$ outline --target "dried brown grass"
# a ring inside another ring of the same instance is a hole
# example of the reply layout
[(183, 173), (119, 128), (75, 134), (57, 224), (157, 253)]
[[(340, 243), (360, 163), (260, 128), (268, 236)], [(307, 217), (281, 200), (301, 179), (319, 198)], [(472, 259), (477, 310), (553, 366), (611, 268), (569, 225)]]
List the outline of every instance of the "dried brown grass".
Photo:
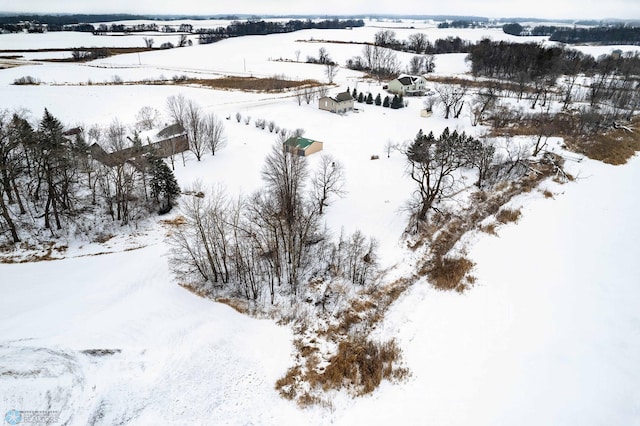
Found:
[(246, 314), (249, 312), (248, 301), (231, 298), (218, 298), (214, 301), (227, 305), (238, 312), (242, 314)]
[(501, 223), (504, 224), (512, 222), (517, 222), (521, 216), (521, 212), (520, 209), (515, 210), (513, 209), (504, 208), (499, 210), (496, 216), (496, 220)]
[(195, 84), (206, 87), (225, 90), (234, 90), (264, 92), (276, 92), (305, 87), (317, 87), (323, 85), (319, 81), (307, 79), (305, 80), (290, 80), (272, 77), (268, 78), (246, 77), (238, 77), (233, 76), (216, 79), (194, 79), (188, 78), (177, 82), (180, 84)]
[(463, 280), (474, 265), (470, 260), (464, 257), (436, 258), (429, 266), (427, 270), (427, 275), (431, 284), (436, 288), (442, 290), (455, 290), (459, 292), (464, 292), (467, 288), (466, 283), (472, 283), (474, 279), (465, 283)]
[(160, 221), (162, 224), (170, 226), (178, 227), (187, 224), (186, 220), (184, 216), (180, 215), (172, 219), (164, 219)]
[(489, 224), (481, 226), (480, 227), (479, 229), (483, 232), (488, 233), (486, 234), (497, 236), (496, 227), (497, 226), (493, 223), (489, 223)]
[(597, 134), (590, 136), (573, 136), (566, 138), (567, 147), (576, 152), (581, 153), (592, 159), (601, 161), (608, 164), (617, 165), (625, 164), (636, 152), (640, 151), (640, 117), (633, 119), (632, 126), (636, 130), (630, 131), (623, 128), (615, 129), (601, 134)]
[(334, 389), (338, 390), (344, 387), (348, 387), (354, 389), (358, 395), (363, 395), (371, 392), (377, 388), (383, 379), (392, 380), (400, 380), (408, 376), (408, 370), (393, 366), (401, 357), (401, 350), (394, 339), (383, 343), (375, 342), (360, 336), (342, 341), (339, 345), (337, 353), (330, 360), (330, 364), (320, 376), (323, 390)]

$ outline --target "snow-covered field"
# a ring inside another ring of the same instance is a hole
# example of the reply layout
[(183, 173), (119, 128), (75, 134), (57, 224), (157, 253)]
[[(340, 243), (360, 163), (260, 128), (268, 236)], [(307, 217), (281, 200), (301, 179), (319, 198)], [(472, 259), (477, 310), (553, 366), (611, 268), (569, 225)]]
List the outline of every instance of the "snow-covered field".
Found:
[[(0, 265), (0, 283), (5, 307), (0, 312), (0, 416), (10, 409), (59, 411), (60, 424), (244, 424), (572, 424), (640, 424), (640, 295), (639, 280), (640, 226), (634, 216), (637, 206), (634, 183), (640, 179), (640, 160), (636, 157), (627, 166), (613, 167), (586, 160), (569, 166), (577, 181), (566, 185), (544, 184), (557, 195), (551, 201), (535, 191), (514, 201), (525, 214), (518, 224), (501, 227), (498, 237), (478, 233), (469, 244), (470, 258), (476, 262), (477, 285), (464, 295), (437, 292), (421, 281), (397, 301), (375, 334), (382, 338), (397, 337), (413, 375), (405, 384), (385, 384), (370, 396), (354, 400), (338, 394), (332, 408), (301, 409), (279, 397), (273, 385), (292, 363), (292, 331), (269, 320), (256, 320), (196, 296), (178, 286), (168, 270), (163, 226), (152, 225), (132, 242), (117, 238), (101, 249), (81, 241), (70, 241), (67, 259), (33, 264)], [(262, 161), (275, 140), (274, 134), (235, 121), (234, 114), (275, 121), (281, 128), (304, 128), (307, 136), (324, 142), (324, 151), (344, 163), (348, 195), (329, 208), (327, 222), (333, 232), (360, 230), (379, 239), (383, 267), (407, 268), (410, 255), (399, 241), (407, 219), (401, 209), (413, 187), (404, 174), (404, 160), (398, 151), (386, 159), (385, 143), (410, 141), (419, 129), (440, 133), (445, 126), (469, 130), (469, 119), (420, 118), (421, 101), (411, 98), (408, 109), (396, 110), (359, 104), (360, 112), (339, 116), (296, 101), (285, 94), (260, 94), (171, 86), (80, 86), (67, 84), (109, 81), (115, 74), (127, 81), (181, 74), (214, 76), (225, 74), (325, 79), (323, 66), (272, 61), (316, 54), (323, 46), (338, 63), (359, 54), (362, 46), (298, 42), (313, 39), (371, 41), (379, 23), (371, 22), (366, 28), (350, 30), (310, 30), (288, 34), (240, 38), (209, 45), (113, 57), (85, 64), (43, 64), (0, 70), (0, 108), (28, 108), (36, 121), (45, 107), (68, 126), (133, 122), (140, 107), (151, 106), (163, 111), (167, 97), (181, 93), (226, 120), (227, 147), (199, 163), (188, 155), (186, 168), (178, 161), (176, 175), (183, 188), (198, 179), (208, 184), (223, 183), (231, 194), (249, 193), (259, 187)], [(82, 33), (39, 35), (20, 34), (11, 40), (0, 34), (2, 46), (17, 48), (89, 46)], [(439, 30), (423, 23), (430, 39), (455, 35), (468, 39), (511, 37), (498, 30)], [(359, 80), (356, 73), (342, 68), (336, 78), (337, 88), (384, 94), (378, 83)], [(436, 58), (437, 73), (465, 73), (464, 55), (442, 55)], [(55, 85), (13, 86), (13, 80), (26, 74)], [(415, 29), (394, 29), (400, 39), (423, 28), (414, 22)], [(112, 254), (87, 256), (102, 250)], [(311, 156), (312, 168), (320, 158)]]

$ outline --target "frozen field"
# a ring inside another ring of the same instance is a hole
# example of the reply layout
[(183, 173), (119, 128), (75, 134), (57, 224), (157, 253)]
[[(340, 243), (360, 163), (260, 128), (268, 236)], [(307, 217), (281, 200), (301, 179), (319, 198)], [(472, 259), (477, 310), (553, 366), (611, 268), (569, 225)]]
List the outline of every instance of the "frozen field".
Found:
[[(477, 285), (465, 294), (436, 292), (423, 280), (399, 298), (374, 336), (398, 339), (413, 377), (401, 384), (384, 383), (374, 394), (356, 400), (339, 393), (332, 408), (302, 409), (278, 396), (273, 384), (294, 362), (291, 329), (239, 314), (227, 306), (204, 300), (179, 287), (167, 268), (166, 229), (153, 219), (135, 241), (123, 236), (101, 246), (71, 240), (66, 260), (0, 266), (0, 289), (6, 306), (0, 312), (0, 415), (12, 409), (56, 411), (67, 425), (234, 424), (278, 425), (287, 424), (590, 425), (640, 423), (640, 299), (639, 275), (640, 229), (635, 183), (640, 180), (640, 162), (637, 156), (628, 165), (613, 167), (587, 160), (568, 166), (578, 180), (563, 186), (548, 181), (542, 185), (556, 195), (548, 200), (538, 190), (512, 201), (524, 213), (519, 223), (499, 228), (497, 237), (479, 233), (469, 237), (469, 256), (476, 264)], [(414, 188), (404, 172), (404, 156), (395, 150), (387, 159), (384, 145), (411, 140), (419, 129), (440, 133), (446, 126), (475, 133), (468, 119), (420, 118), (421, 100), (410, 98), (408, 107), (399, 111), (359, 103), (360, 112), (341, 116), (318, 110), (316, 103), (300, 105), (288, 94), (246, 93), (177, 86), (77, 85), (111, 80), (116, 74), (126, 82), (182, 74), (216, 77), (225, 74), (325, 79), (323, 66), (272, 61), (279, 58), (292, 59), (297, 49), (303, 59), (324, 47), (339, 64), (361, 52), (361, 45), (297, 42), (303, 40), (371, 41), (378, 28), (373, 21), (364, 28), (351, 30), (309, 30), (289, 34), (233, 39), (211, 45), (119, 56), (84, 64), (42, 64), (0, 70), (0, 108), (30, 110), (36, 122), (46, 108), (68, 126), (133, 122), (141, 106), (152, 106), (164, 112), (167, 97), (181, 92), (224, 120), (228, 144), (213, 157), (207, 154), (201, 163), (188, 154), (185, 167), (177, 160), (176, 174), (182, 188), (199, 179), (207, 184), (224, 184), (230, 194), (249, 193), (259, 188), (262, 162), (275, 140), (273, 133), (235, 121), (234, 114), (275, 121), (280, 128), (305, 128), (305, 136), (324, 142), (324, 151), (344, 163), (347, 195), (330, 206), (325, 219), (333, 232), (360, 230), (379, 239), (382, 266), (404, 271), (410, 267), (411, 255), (400, 241), (407, 219), (401, 208)], [(22, 33), (11, 40), (0, 34), (3, 48), (17, 48), (90, 46), (84, 34), (49, 34), (38, 39)], [(500, 30), (437, 30), (432, 23), (413, 22), (414, 29), (395, 28), (398, 39), (423, 29), (431, 40), (448, 35), (475, 40), (485, 37), (512, 39)], [(332, 93), (348, 88), (384, 94), (380, 84), (361, 80), (357, 73), (341, 68)], [(437, 73), (451, 75), (468, 70), (463, 54), (437, 56)], [(12, 81), (28, 74), (48, 84), (16, 87)], [(111, 37), (119, 43), (139, 43), (142, 38)], [(398, 54), (405, 64), (410, 55)], [(111, 254), (88, 256), (103, 250)], [(320, 158), (311, 156), (312, 168)]]

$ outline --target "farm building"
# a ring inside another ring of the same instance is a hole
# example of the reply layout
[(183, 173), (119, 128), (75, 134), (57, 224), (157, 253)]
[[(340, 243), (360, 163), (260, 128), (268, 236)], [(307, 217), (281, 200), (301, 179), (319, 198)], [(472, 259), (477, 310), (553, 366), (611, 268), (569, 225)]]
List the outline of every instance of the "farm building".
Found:
[(393, 80), (388, 83), (388, 91), (392, 93), (407, 96), (423, 96), (427, 90), (426, 86), (427, 82), (423, 76), (415, 76), (405, 75)]
[(307, 156), (322, 150), (323, 146), (322, 142), (312, 140), (307, 138), (301, 137), (292, 137), (283, 142), (283, 148), (288, 152), (296, 155), (303, 156)]
[(319, 109), (328, 111), (336, 113), (344, 113), (353, 110), (354, 106), (354, 99), (348, 91), (346, 91), (336, 95), (335, 97), (324, 96), (319, 99)]
[(185, 131), (178, 123), (162, 130), (154, 137), (155, 141), (138, 148), (134, 147), (127, 148), (114, 152), (108, 153), (97, 143), (93, 143), (89, 148), (89, 152), (94, 159), (109, 167), (113, 167), (119, 164), (133, 161), (137, 158), (149, 153), (161, 158), (165, 158), (177, 154), (181, 153), (189, 149), (189, 142)]

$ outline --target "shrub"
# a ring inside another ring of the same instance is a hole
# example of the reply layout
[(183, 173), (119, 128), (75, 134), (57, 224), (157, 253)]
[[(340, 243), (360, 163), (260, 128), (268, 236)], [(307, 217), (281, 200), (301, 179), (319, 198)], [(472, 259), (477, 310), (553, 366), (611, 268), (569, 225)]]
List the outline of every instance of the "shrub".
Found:
[[(473, 268), (473, 262), (466, 258), (461, 257), (455, 258), (437, 258), (431, 265), (427, 272), (428, 277), (431, 283), (437, 288), (443, 290), (455, 290), (461, 292), (466, 290), (466, 286), (462, 281), (465, 276)], [(471, 278), (468, 282), (474, 281)]]
[(521, 215), (520, 209), (516, 210), (508, 209), (500, 209), (496, 215), (496, 220), (501, 223), (504, 224), (511, 222), (517, 222)]
[(34, 77), (30, 76), (26, 76), (15, 79), (13, 84), (16, 85), (36, 85), (40, 84), (40, 81)]
[(325, 370), (320, 379), (325, 390), (332, 389), (340, 389), (346, 386), (352, 386), (359, 396), (374, 391), (383, 379), (392, 380), (400, 380), (408, 375), (408, 370), (401, 368), (394, 368), (393, 364), (400, 359), (401, 351), (394, 339), (383, 343), (375, 342), (360, 336), (355, 336), (340, 343), (336, 354), (330, 359), (330, 363)]

